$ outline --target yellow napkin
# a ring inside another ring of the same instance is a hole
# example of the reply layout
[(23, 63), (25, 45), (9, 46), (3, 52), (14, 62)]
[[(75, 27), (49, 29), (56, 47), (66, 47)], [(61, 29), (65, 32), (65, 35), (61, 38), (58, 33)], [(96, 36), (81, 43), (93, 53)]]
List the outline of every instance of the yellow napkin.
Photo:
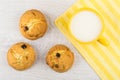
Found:
[[(71, 42), (77, 49), (80, 53), (87, 61), (100, 77), (103, 80), (120, 80), (120, 0), (79, 0), (63, 14), (60, 17), (59, 16), (55, 22), (56, 25), (59, 29)], [(76, 11), (83, 7), (83, 8), (86, 7), (91, 8), (95, 10), (102, 16), (105, 23), (105, 29), (103, 33), (103, 36), (108, 40), (109, 44), (109, 46), (104, 46), (102, 45), (98, 42), (97, 41), (93, 43), (89, 44), (80, 44), (77, 40), (73, 38), (68, 29), (71, 17), (75, 15)]]

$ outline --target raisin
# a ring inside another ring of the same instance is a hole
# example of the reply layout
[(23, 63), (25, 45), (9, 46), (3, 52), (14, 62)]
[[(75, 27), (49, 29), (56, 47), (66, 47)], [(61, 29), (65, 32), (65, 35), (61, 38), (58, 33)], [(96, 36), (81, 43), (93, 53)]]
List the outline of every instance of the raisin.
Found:
[(60, 58), (61, 54), (60, 56), (60, 53), (56, 53), (56, 57)]
[(57, 64), (53, 65), (57, 68), (59, 68), (59, 65)]
[(24, 43), (21, 47), (24, 49), (28, 48), (27, 47)]
[(26, 25), (24, 28), (24, 31), (28, 31), (29, 29)]

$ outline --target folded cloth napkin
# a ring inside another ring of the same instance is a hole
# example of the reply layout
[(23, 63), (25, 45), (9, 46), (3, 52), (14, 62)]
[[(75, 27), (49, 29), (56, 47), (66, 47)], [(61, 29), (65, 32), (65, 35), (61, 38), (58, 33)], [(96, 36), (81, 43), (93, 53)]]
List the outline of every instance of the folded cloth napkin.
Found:
[[(55, 23), (58, 28), (71, 42), (85, 59), (91, 66), (96, 72), (100, 77), (103, 80), (120, 80), (120, 0), (78, 0), (74, 5), (69, 8), (66, 12), (56, 19)], [(80, 42), (75, 39), (74, 39), (69, 30), (70, 29), (68, 29), (71, 17), (75, 15), (74, 14), (81, 8), (82, 8), (86, 7), (91, 8), (97, 11), (103, 18), (105, 26), (104, 25), (105, 29), (103, 35), (108, 41), (109, 42), (109, 46), (104, 46), (99, 43), (100, 42), (96, 42), (89, 44), (84, 44), (78, 43)]]

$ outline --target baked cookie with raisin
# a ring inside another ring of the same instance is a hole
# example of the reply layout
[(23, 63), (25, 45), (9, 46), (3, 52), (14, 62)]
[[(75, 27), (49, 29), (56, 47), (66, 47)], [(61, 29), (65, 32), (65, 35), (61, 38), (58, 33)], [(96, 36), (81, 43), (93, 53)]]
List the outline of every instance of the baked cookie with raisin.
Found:
[(8, 64), (12, 67), (17, 70), (23, 70), (27, 69), (32, 66), (35, 60), (35, 56), (36, 57), (34, 49), (31, 47), (32, 46), (28, 44), (23, 42), (19, 42), (21, 43), (17, 43), (12, 46), (9, 50), (7, 54), (7, 58)]
[(59, 44), (57, 45), (56, 45), (50, 49), (46, 57), (46, 62), (54, 71), (62, 73), (62, 72), (66, 72), (67, 71), (72, 67), (74, 60), (74, 55), (70, 50), (69, 48), (64, 45), (60, 44)]
[(45, 17), (42, 12), (38, 11), (40, 10), (33, 9), (31, 10), (26, 11), (22, 16), (21, 16), (19, 25), (20, 29), (20, 31), (25, 38), (26, 36), (26, 38), (31, 40), (35, 40), (41, 37), (46, 33), (47, 29), (48, 25), (47, 27), (47, 22)]

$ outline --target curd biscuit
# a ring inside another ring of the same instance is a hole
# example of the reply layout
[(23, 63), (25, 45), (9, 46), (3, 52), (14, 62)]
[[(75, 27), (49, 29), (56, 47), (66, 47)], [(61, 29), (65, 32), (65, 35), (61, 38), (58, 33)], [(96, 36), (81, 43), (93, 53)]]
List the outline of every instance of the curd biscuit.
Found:
[(29, 10), (24, 13), (21, 17), (19, 25), (20, 26), (20, 30), (23, 36), (27, 38), (27, 39), (34, 40), (35, 40), (43, 36), (47, 30), (47, 26), (48, 28), (47, 23), (47, 22), (43, 14), (41, 14), (43, 13), (37, 10), (33, 9), (31, 10)]
[(7, 56), (7, 60), (9, 65), (15, 69), (18, 70), (23, 70), (27, 69), (32, 66), (35, 60), (35, 56), (36, 58), (35, 53), (35, 52), (33, 48), (28, 44), (23, 42), (19, 42), (21, 43), (17, 43), (12, 46), (9, 50)]
[(57, 72), (61, 72), (60, 73), (68, 71), (72, 66), (74, 61), (74, 55), (70, 50), (69, 48), (64, 45), (59, 44), (57, 45), (56, 45), (50, 49), (46, 57), (46, 62), (51, 68)]

